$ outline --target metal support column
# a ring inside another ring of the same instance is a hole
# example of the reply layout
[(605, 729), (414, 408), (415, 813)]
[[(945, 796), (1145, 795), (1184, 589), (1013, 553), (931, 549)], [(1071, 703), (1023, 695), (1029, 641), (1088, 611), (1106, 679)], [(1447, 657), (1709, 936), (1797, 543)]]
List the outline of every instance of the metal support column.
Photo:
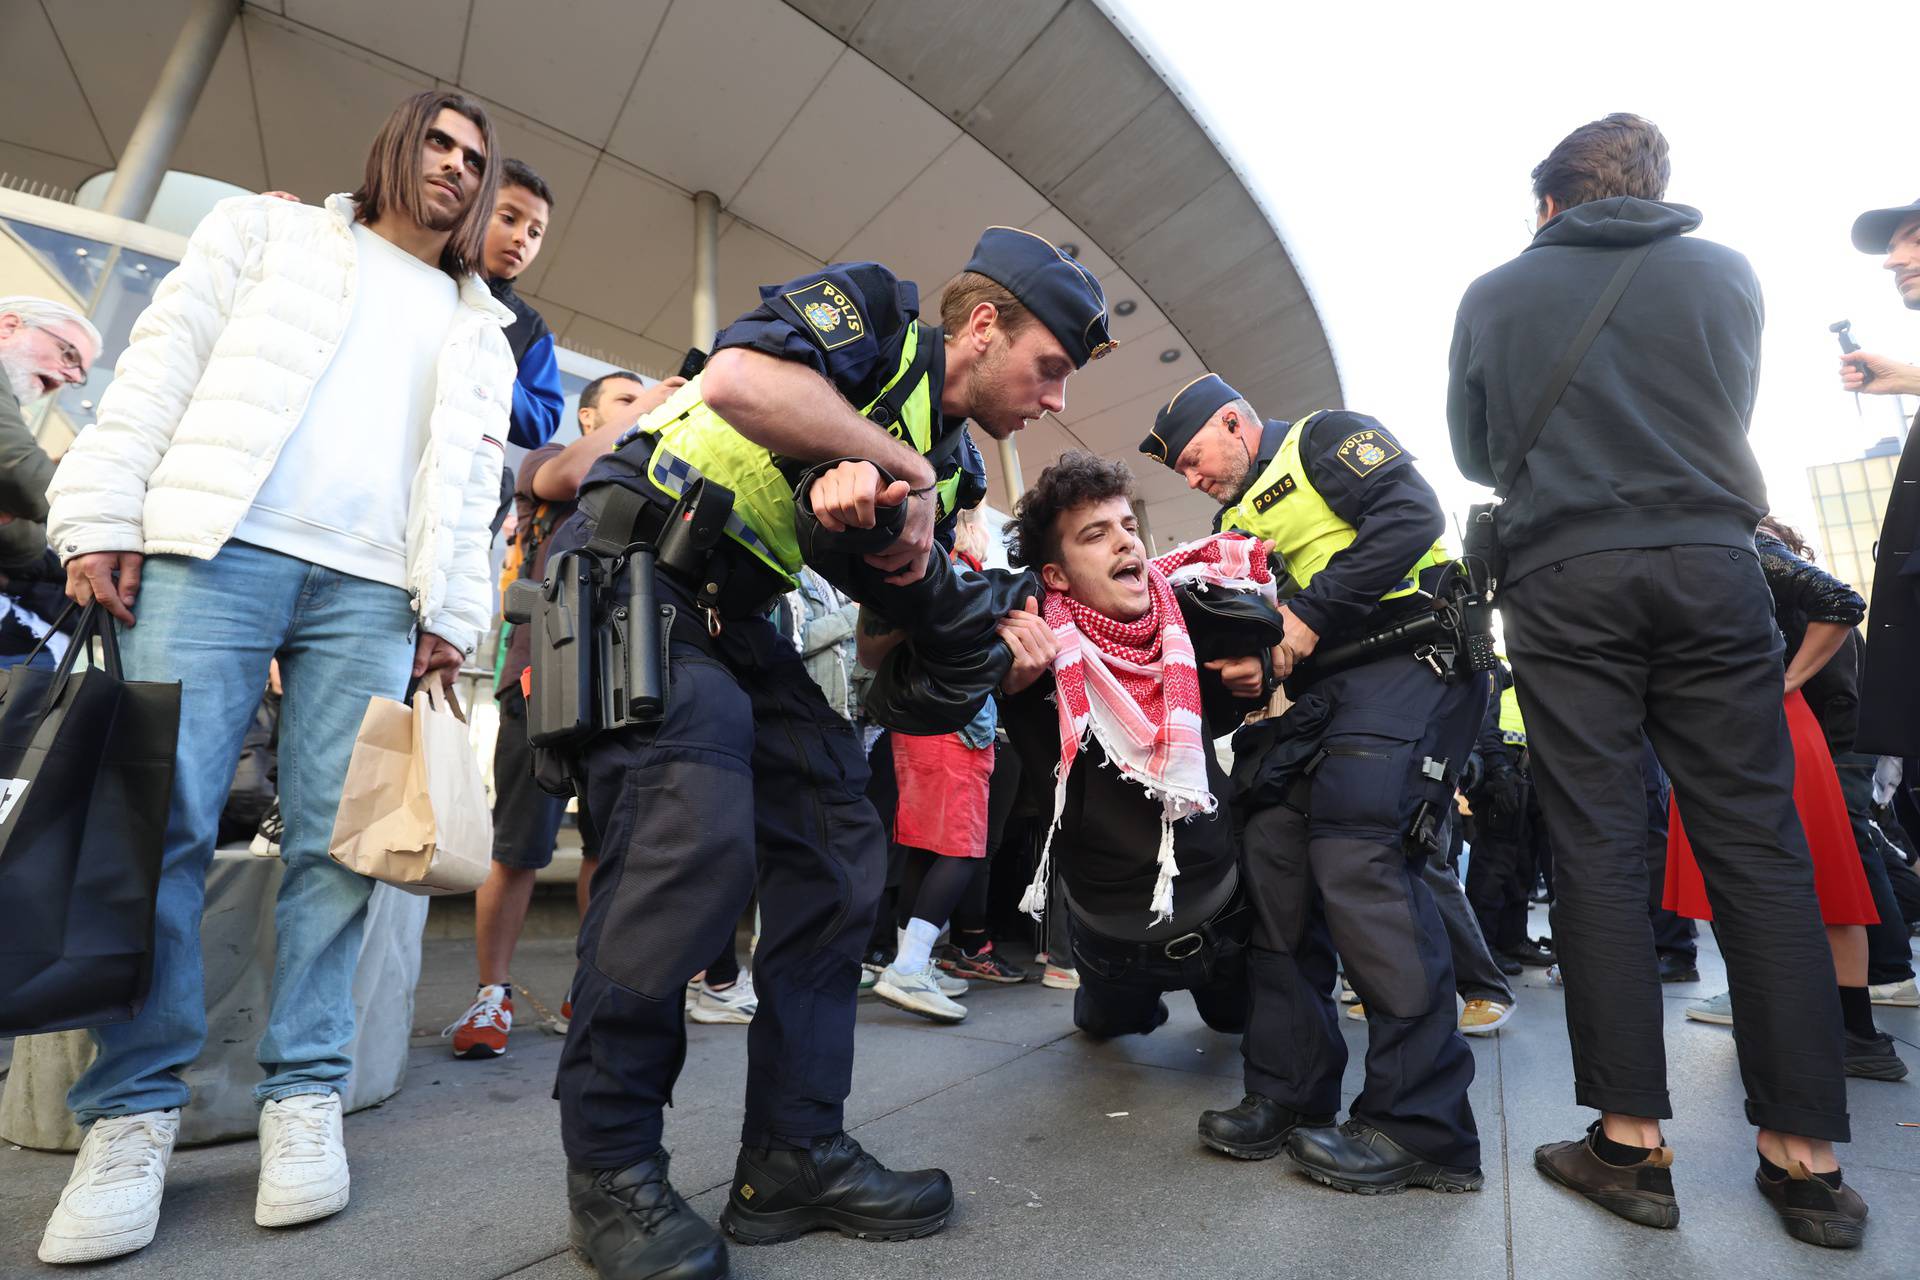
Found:
[(1011, 513), (1025, 489), (1016, 442), (1012, 437), (997, 441), (1006, 502), (1005, 511)]
[(719, 211), (721, 202), (713, 192), (702, 191), (694, 195), (694, 268), (692, 294), (692, 331), (691, 346), (705, 350), (713, 341), (719, 328), (717, 316)]
[(195, 0), (119, 161), (102, 206), (102, 212), (138, 222), (146, 219), (175, 150), (205, 86), (240, 7), (240, 0)]

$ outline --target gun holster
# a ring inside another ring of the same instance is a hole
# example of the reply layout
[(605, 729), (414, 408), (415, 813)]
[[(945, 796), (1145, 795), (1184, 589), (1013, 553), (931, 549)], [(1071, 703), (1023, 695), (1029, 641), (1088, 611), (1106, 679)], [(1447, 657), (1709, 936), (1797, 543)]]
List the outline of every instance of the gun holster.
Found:
[(1428, 756), (1421, 759), (1416, 787), (1420, 798), (1406, 832), (1405, 847), (1410, 858), (1443, 858), (1449, 842), (1449, 824), (1454, 813), (1454, 794), (1460, 777), (1448, 760)]
[(727, 591), (722, 556), (714, 555), (732, 509), (731, 492), (702, 480), (693, 484), (665, 517), (632, 490), (609, 486), (595, 505), (591, 534), (584, 546), (556, 550), (550, 557), (543, 581), (521, 580), (509, 585), (502, 612), (508, 621), (529, 630), (531, 666), (527, 704), (527, 727), (539, 785), (556, 795), (571, 793), (574, 757), (587, 742), (602, 732), (658, 723), (665, 717), (669, 692), (669, 645), (674, 629), (691, 625), (661, 594), (657, 574), (664, 567), (695, 588), (696, 602), (710, 612)]

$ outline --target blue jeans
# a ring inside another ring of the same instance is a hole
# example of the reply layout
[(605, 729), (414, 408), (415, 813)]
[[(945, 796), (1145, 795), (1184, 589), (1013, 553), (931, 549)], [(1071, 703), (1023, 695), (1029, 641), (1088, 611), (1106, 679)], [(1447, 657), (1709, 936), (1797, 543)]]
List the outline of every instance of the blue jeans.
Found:
[(276, 960), (270, 1013), (257, 1055), (267, 1077), (253, 1090), (257, 1103), (305, 1093), (339, 1092), (352, 1067), (348, 1054), (355, 1018), (351, 989), (373, 882), (334, 863), (326, 853), (353, 744), (370, 697), (401, 698), (411, 673), (413, 617), (407, 592), (244, 543), (230, 542), (210, 561), (171, 556), (147, 559), (133, 628), (121, 630), (122, 655), (128, 678), (182, 683), (179, 742), (156, 914), (154, 977), (148, 1002), (135, 1020), (94, 1030), (97, 1057), (67, 1095), (77, 1122), (185, 1105), (190, 1092), (177, 1073), (198, 1056), (207, 1031), (199, 925), (219, 820), (250, 720), (267, 687), (270, 659), (279, 656), (283, 686), (279, 772), (285, 869), (276, 904)]

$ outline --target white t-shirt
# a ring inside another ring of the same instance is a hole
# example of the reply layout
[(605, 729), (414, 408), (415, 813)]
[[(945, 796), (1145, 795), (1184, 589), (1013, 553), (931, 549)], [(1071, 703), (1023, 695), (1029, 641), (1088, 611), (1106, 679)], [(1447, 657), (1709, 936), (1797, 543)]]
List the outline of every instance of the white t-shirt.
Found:
[(455, 280), (356, 222), (351, 226), (356, 248), (356, 293), (348, 325), (331, 362), (318, 381), (301, 420), (284, 445), (271, 472), (233, 537), (354, 576), (404, 588), (407, 522), (412, 484), (428, 443), (437, 383), (437, 364), (460, 301)]

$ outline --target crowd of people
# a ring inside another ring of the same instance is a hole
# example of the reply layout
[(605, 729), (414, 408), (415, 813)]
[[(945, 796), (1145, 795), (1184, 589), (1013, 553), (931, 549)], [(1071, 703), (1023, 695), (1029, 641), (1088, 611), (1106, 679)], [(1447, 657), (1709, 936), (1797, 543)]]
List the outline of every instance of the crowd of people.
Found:
[[(1621, 114), (1577, 128), (1532, 172), (1538, 230), (1528, 250), (1474, 282), (1460, 306), (1446, 411), (1459, 470), (1496, 491), (1462, 560), (1424, 470), (1386, 423), (1342, 408), (1271, 420), (1217, 374), (1182, 386), (1143, 428), (1140, 452), (1219, 504), (1214, 535), (1150, 555), (1127, 463), (1070, 451), (1040, 473), (1007, 523), (1008, 569), (989, 568), (984, 469), (968, 428), (1002, 439), (1064, 403), (1068, 378), (1112, 348), (1101, 284), (1074, 257), (1028, 231), (991, 227), (923, 321), (918, 289), (876, 263), (837, 264), (773, 286), (674, 379), (608, 372), (579, 395), (576, 440), (553, 442), (565, 404), (547, 326), (512, 288), (539, 253), (555, 197), (536, 172), (501, 154), (485, 109), (449, 90), (401, 103), (374, 141), (359, 189), (310, 207), (280, 192), (218, 204), (136, 325), (97, 416), (56, 468), (31, 440), (18, 407), (85, 378), (103, 344), (87, 319), (53, 302), (0, 298), (0, 570), (11, 609), (0, 647), (16, 661), (61, 625), (60, 591), (117, 619), (128, 678), (181, 683), (180, 743), (156, 914), (152, 993), (137, 1018), (92, 1031), (97, 1053), (67, 1099), (86, 1137), (39, 1248), (52, 1264), (106, 1259), (151, 1242), (204, 1022), (199, 920), (223, 807), (270, 678), (278, 719), (276, 979), (259, 1051), (260, 1225), (326, 1218), (350, 1198), (340, 1090), (351, 1067), (352, 979), (372, 883), (327, 856), (343, 781), (367, 700), (491, 664), (499, 711), (493, 865), (476, 898), (476, 998), (447, 1034), (463, 1060), (509, 1051), (513, 951), (570, 811), (580, 840), (578, 969), (555, 1026), (572, 1241), (606, 1277), (725, 1275), (726, 1244), (771, 1244), (820, 1227), (885, 1240), (938, 1232), (955, 1205), (944, 1171), (890, 1171), (843, 1130), (860, 992), (940, 1024), (963, 1022), (970, 985), (1024, 982), (1010, 906), (1044, 921), (1034, 965), (1089, 1037), (1152, 1034), (1185, 990), (1208, 1027), (1242, 1038), (1243, 1097), (1197, 1118), (1203, 1146), (1241, 1160), (1287, 1155), (1312, 1180), (1346, 1192), (1478, 1191), (1484, 1182), (1468, 1041), (1511, 1025), (1524, 966), (1563, 982), (1578, 1103), (1599, 1113), (1585, 1134), (1537, 1150), (1540, 1173), (1633, 1223), (1679, 1225), (1661, 984), (1697, 981), (1695, 921), (1711, 922), (1730, 985), (1687, 1016), (1731, 1026), (1756, 1141), (1756, 1185), (1794, 1239), (1840, 1249), (1862, 1243), (1868, 1207), (1835, 1150), (1848, 1139), (1847, 1081), (1907, 1074), (1873, 1004), (1920, 1005), (1909, 948), (1920, 905), (1904, 759), (1920, 755), (1920, 697), (1895, 654), (1917, 625), (1903, 558), (1920, 537), (1920, 499), (1895, 498), (1865, 644), (1866, 603), (1772, 515), (1746, 433), (1758, 386), (1761, 290), (1744, 257), (1695, 235), (1699, 211), (1666, 201), (1667, 141), (1649, 121)], [(539, 693), (556, 628), (519, 618), (480, 653), (513, 582), (656, 599), (663, 704), (556, 723)], [(718, 1232), (673, 1190), (662, 1126), (691, 1021), (747, 1027), (748, 1080), (739, 1161)], [(1407, 632), (1468, 583), (1501, 606), (1506, 652), (1490, 672), (1465, 649), (1389, 645), (1352, 658), (1353, 641)], [(1920, 311), (1920, 204), (1863, 214), (1854, 234)], [(1842, 361), (1846, 390), (1916, 390), (1914, 368), (1863, 352)], [(1365, 1086), (1344, 1108), (1342, 1006), (1365, 1025)], [(1550, 903), (1551, 936), (1531, 936), (1535, 903)]]

